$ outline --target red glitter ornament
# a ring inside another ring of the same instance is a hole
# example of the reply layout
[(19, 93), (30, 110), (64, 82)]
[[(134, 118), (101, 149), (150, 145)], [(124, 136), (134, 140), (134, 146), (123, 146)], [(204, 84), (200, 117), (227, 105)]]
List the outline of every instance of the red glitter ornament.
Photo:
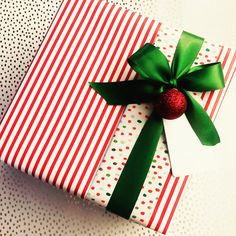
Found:
[(170, 88), (172, 89), (167, 89), (162, 93), (159, 95), (156, 102), (154, 102), (154, 109), (157, 114), (161, 117), (167, 119), (175, 119), (179, 117), (186, 111), (187, 107), (187, 101), (185, 95), (177, 89), (175, 88)]

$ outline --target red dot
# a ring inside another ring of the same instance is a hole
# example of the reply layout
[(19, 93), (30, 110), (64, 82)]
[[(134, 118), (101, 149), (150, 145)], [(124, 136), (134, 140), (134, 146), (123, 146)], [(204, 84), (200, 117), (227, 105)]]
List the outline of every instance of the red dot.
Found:
[(149, 203), (153, 203), (152, 199), (151, 201), (150, 199)]
[(126, 157), (122, 158), (125, 160), (128, 160), (128, 158)]
[(118, 170), (121, 171), (123, 169), (120, 167), (118, 167)]
[(162, 179), (162, 176), (158, 176), (159, 179)]
[(124, 135), (123, 131), (122, 133), (121, 131), (121, 135)]
[(139, 115), (142, 115), (142, 112), (138, 112)]
[(117, 179), (119, 178), (114, 178), (115, 181), (119, 180)]
[(136, 127), (132, 127), (133, 130), (136, 130)]
[(207, 62), (211, 62), (210, 58), (209, 60), (208, 58)]
[(145, 203), (145, 201), (143, 201), (140, 203), (144, 205)]
[(116, 127), (116, 131), (119, 131), (121, 129), (117, 128)]
[(124, 119), (126, 116), (126, 114), (123, 114)]
[(98, 180), (95, 182), (100, 183), (100, 181)]
[(144, 220), (145, 219), (140, 219), (140, 223), (141, 221), (143, 224)]
[(109, 166), (106, 168), (109, 170), (111, 170), (111, 167)]
[(170, 48), (173, 48), (173, 45), (169, 45)]
[(111, 185), (109, 184), (106, 185), (109, 187), (111, 187)]
[(129, 120), (128, 119), (128, 123), (131, 123), (133, 121)]
[(158, 166), (159, 170), (160, 169), (164, 168), (162, 166)]
[(133, 104), (132, 108), (136, 108), (135, 104), (134, 106)]
[(101, 161), (104, 163), (107, 161), (104, 159)]
[(152, 193), (152, 190), (148, 190), (149, 193)]
[(100, 193), (96, 193), (97, 196), (100, 196)]
[(90, 188), (93, 190), (96, 188), (93, 186)]
[(161, 190), (157, 188), (155, 190), (158, 192)]
[(169, 166), (169, 163), (165, 163), (166, 166)]
[(126, 163), (124, 162), (120, 163), (124, 166)]
[(162, 159), (165, 161), (168, 159), (165, 157)]
[(126, 150), (129, 150), (129, 148), (130, 147), (126, 146)]
[(145, 215), (145, 212), (140, 212), (141, 215)]
[(122, 152), (122, 149), (119, 149), (120, 152)]
[(129, 111), (131, 111), (130, 107), (128, 110)]
[(103, 177), (100, 179), (104, 180), (106, 178)]
[(157, 173), (158, 172), (154, 171), (154, 175), (157, 175)]
[(132, 136), (132, 133), (129, 133), (129, 136)]
[(114, 156), (111, 156), (111, 159), (114, 159)]
[(105, 203), (105, 201), (103, 200), (100, 201), (103, 203)]

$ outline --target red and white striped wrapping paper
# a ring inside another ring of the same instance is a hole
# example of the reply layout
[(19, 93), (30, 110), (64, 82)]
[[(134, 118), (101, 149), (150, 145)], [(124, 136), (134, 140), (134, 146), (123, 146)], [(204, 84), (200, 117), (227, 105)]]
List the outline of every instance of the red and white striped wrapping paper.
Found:
[[(127, 63), (126, 59), (147, 42), (154, 43), (157, 36), (157, 44), (164, 45), (168, 42), (170, 52), (168, 56), (171, 60), (174, 50), (178, 33), (166, 34), (166, 29), (160, 23), (108, 3), (104, 1), (79, 0), (77, 1), (64, 1), (61, 6), (11, 105), (1, 123), (0, 134), (0, 155), (2, 160), (8, 164), (20, 170), (70, 192), (89, 199), (95, 199), (96, 202), (105, 206), (109, 198), (100, 199), (106, 191), (96, 192), (96, 183), (101, 183), (98, 171), (110, 156), (109, 152), (115, 137), (120, 135), (116, 128), (126, 121), (130, 123), (134, 117), (128, 120), (123, 117), (124, 107), (120, 106), (108, 106), (104, 100), (89, 87), (88, 81), (112, 81), (133, 79), (136, 75)], [(134, 220), (161, 232), (166, 233), (181, 195), (189, 177), (175, 178), (171, 175), (167, 152), (163, 164), (157, 174), (162, 183), (158, 188), (150, 189), (153, 207), (147, 209), (143, 199), (146, 183), (155, 174), (150, 171), (134, 210)], [(226, 82), (226, 90), (202, 94), (206, 109), (213, 118), (215, 117), (232, 79), (235, 71), (235, 52), (221, 46), (214, 46), (214, 52), (206, 56), (212, 60), (219, 60), (223, 62)], [(143, 105), (139, 108), (143, 111), (143, 122), (150, 109)], [(133, 145), (142, 125), (139, 125), (133, 139), (127, 140)], [(157, 153), (163, 152), (163, 143), (157, 148)], [(110, 178), (111, 184), (106, 184), (115, 186), (115, 181)], [(128, 106), (125, 113), (132, 108)], [(114, 170), (113, 175), (119, 176)], [(118, 155), (113, 157), (119, 160)], [(133, 112), (137, 111), (136, 106)], [(122, 161), (121, 166), (125, 166)]]

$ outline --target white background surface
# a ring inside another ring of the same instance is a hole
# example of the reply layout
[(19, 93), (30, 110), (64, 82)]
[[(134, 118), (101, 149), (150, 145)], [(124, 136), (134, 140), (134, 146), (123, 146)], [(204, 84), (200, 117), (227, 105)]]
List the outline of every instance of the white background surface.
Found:
[[(66, 193), (55, 189), (50, 186), (23, 174), (1, 163), (0, 168), (0, 235), (102, 235), (159, 235), (136, 224), (122, 219), (109, 213), (105, 213), (104, 210), (75, 198)], [(235, 155), (225, 157), (225, 165), (217, 171), (194, 176), (185, 192), (179, 207), (172, 222), (168, 235), (175, 236), (236, 236), (236, 172)], [(0, 0), (0, 88), (1, 92), (0, 108), (2, 117), (29, 65), (59, 5), (60, 0), (35, 0), (30, 1)], [(236, 18), (235, 12), (236, 6), (236, 0), (204, 0), (193, 1), (187, 0), (115, 0), (120, 4), (162, 21), (171, 26), (180, 27), (204, 37), (217, 43), (221, 43), (236, 48), (236, 32), (235, 28)]]

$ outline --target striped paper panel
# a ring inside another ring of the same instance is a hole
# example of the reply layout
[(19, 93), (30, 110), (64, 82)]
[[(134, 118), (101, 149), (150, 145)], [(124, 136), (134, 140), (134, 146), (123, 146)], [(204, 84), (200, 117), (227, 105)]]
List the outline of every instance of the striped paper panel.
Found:
[(20, 170), (59, 187), (80, 195), (87, 189), (95, 173), (123, 111), (123, 106), (108, 106), (105, 101), (87, 85), (89, 81), (111, 81), (122, 79), (133, 79), (135, 75), (127, 63), (127, 57), (147, 42), (154, 42), (159, 26), (157, 22), (103, 1), (64, 1), (59, 10), (33, 62), (1, 124), (1, 159), (5, 162)]

